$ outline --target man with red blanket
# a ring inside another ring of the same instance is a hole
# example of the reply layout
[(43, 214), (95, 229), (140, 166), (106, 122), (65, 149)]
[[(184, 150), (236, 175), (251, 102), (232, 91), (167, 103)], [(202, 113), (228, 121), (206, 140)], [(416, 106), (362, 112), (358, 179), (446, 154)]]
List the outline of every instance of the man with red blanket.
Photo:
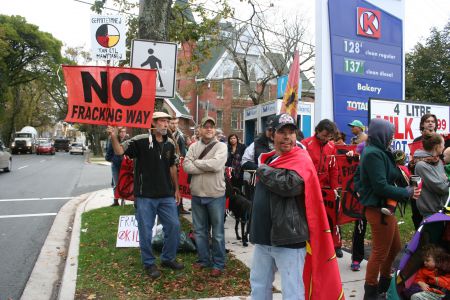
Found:
[(283, 299), (344, 299), (338, 266), (316, 171), (307, 151), (296, 146), (296, 132), (297, 128), (292, 117), (287, 114), (277, 115), (273, 123), (275, 151), (260, 155), (260, 165), (257, 171), (258, 180), (254, 194), (250, 236), (250, 240), (255, 246), (250, 277), (252, 299), (272, 299), (272, 286), (275, 270), (279, 271), (281, 275)]
[[(338, 180), (338, 167), (335, 160), (336, 150), (335, 146), (332, 140), (337, 132), (338, 131), (334, 122), (325, 118), (319, 122), (315, 128), (315, 135), (303, 140), (302, 143), (306, 148), (311, 158), (317, 172), (321, 188), (328, 189), (332, 189), (337, 196), (337, 188), (339, 187)], [(342, 244), (339, 231), (337, 224), (333, 224), (334, 217), (330, 216), (328, 218), (332, 231), (332, 236), (337, 258), (343, 257), (343, 253), (341, 248)]]

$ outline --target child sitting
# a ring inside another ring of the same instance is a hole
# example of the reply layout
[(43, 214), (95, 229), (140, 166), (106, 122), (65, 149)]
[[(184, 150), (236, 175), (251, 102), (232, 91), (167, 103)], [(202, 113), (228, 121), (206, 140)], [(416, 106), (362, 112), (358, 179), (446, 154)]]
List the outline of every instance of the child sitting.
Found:
[[(409, 180), (409, 179), (411, 175), (409, 170), (407, 166), (405, 166), (406, 156), (406, 154), (401, 150), (394, 150), (393, 153), (394, 159), (396, 164), (403, 176), (402, 177), (401, 183), (396, 184), (402, 186), (409, 186), (410, 181)], [(391, 215), (395, 214), (395, 212), (397, 205), (397, 201), (393, 199), (387, 199), (385, 207), (381, 207), (381, 212), (386, 215)]]
[(434, 245), (427, 245), (422, 250), (422, 255), (424, 262), (424, 266), (420, 269), (418, 271), (414, 280), (414, 284), (405, 292), (407, 296), (411, 295), (411, 300), (441, 299), (450, 297), (449, 288), (450, 290), (450, 256), (445, 250)]
[(449, 147), (445, 149), (443, 153), (444, 158), (444, 162), (445, 166), (444, 165), (446, 175), (447, 175), (449, 181), (450, 179), (450, 147)]

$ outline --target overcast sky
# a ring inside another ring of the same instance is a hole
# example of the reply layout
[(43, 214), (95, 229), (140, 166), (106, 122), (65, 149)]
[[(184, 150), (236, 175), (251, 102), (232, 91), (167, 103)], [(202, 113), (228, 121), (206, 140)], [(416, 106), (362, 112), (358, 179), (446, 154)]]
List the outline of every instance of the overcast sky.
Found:
[[(28, 22), (39, 26), (40, 30), (48, 32), (68, 46), (83, 46), (89, 49), (91, 34), (89, 24), (89, 18), (92, 13), (89, 5), (72, 0), (0, 0), (0, 13), (8, 15), (20, 15), (26, 18)], [(428, 36), (430, 32), (430, 28), (434, 26), (440, 29), (450, 20), (450, 0), (405, 0), (405, 49), (410, 50), (418, 41), (422, 40)], [(312, 30), (314, 25), (314, 0), (259, 0), (263, 7), (272, 10), (288, 11), (292, 13), (296, 13), (306, 18)], [(237, 0), (231, 0), (229, 2), (240, 6), (237, 12), (238, 17), (245, 18), (245, 14), (241, 13), (247, 5)], [(112, 6), (112, 1), (108, 0), (106, 6)], [(273, 2), (273, 7), (269, 8), (269, 2)], [(88, 2), (93, 2), (93, 0), (85, 0)], [(110, 14), (114, 12), (107, 11)], [(315, 42), (312, 38), (311, 42)]]

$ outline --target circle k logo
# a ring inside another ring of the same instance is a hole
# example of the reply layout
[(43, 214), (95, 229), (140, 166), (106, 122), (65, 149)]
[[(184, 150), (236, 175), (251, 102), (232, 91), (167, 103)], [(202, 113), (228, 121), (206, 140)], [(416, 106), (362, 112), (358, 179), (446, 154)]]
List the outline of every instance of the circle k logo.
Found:
[(377, 39), (381, 37), (381, 12), (377, 10), (370, 9), (361, 7), (357, 7), (357, 34), (363, 36)]

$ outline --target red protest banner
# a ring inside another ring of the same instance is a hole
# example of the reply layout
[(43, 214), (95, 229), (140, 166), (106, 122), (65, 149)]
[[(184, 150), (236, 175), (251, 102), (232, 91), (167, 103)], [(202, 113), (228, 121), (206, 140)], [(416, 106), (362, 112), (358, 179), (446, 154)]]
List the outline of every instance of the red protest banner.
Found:
[(342, 187), (339, 210), (338, 211), (337, 223), (340, 225), (348, 223), (353, 221), (362, 217), (362, 213), (363, 207), (358, 201), (354, 188), (353, 178), (359, 163), (359, 160), (357, 156), (349, 157), (346, 155), (336, 155), (336, 161), (338, 165), (339, 175), (342, 181)]
[(154, 107), (155, 99), (156, 77), (156, 70), (125, 68), (102, 66), (103, 67), (87, 66), (63, 66), (63, 70), (68, 93), (68, 112), (65, 121), (69, 122), (82, 123), (97, 125), (107, 125), (146, 128), (151, 128), (151, 123)]
[(178, 183), (181, 196), (181, 197), (185, 198), (190, 199), (192, 198), (190, 190), (190, 185), (188, 182), (188, 174), (186, 173), (185, 172), (182, 166), (184, 158), (180, 158), (179, 168), (178, 173)]

